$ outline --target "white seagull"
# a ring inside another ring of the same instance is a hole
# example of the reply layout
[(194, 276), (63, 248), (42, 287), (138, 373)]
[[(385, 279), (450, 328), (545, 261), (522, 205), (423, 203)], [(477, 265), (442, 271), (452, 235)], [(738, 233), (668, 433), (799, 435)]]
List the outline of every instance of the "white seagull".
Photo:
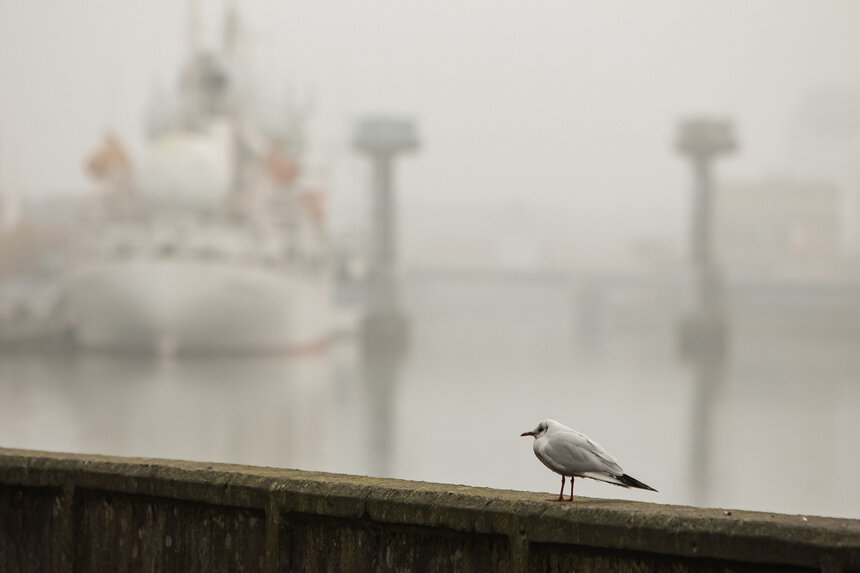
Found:
[(566, 476), (570, 478), (570, 501), (573, 500), (574, 477), (589, 478), (621, 486), (657, 491), (653, 488), (624, 473), (617, 461), (598, 444), (582, 433), (565, 426), (554, 420), (548, 419), (539, 423), (535, 430), (522, 433), (521, 436), (534, 436), (533, 449), (538, 459), (552, 471), (562, 475), (561, 491), (557, 501), (563, 501), (563, 494)]

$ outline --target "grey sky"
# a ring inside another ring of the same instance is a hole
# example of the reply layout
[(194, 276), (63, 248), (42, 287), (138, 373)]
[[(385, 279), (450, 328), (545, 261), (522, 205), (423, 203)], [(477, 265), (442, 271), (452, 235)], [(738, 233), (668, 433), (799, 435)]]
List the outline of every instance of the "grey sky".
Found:
[[(721, 178), (759, 178), (786, 169), (790, 123), (799, 103), (814, 89), (860, 85), (860, 3), (852, 1), (703, 1), (611, 2), (533, 1), (273, 0), (239, 2), (258, 85), (275, 93), (292, 86), (315, 97), (315, 130), (332, 165), (334, 193), (358, 193), (358, 161), (350, 156), (347, 139), (351, 123), (365, 111), (408, 113), (417, 120), (425, 145), (400, 171), (406, 220), (421, 228), (416, 212), (479, 212), (485, 207), (511, 205), (552, 226), (589, 238), (604, 235), (626, 239), (654, 233), (678, 238), (686, 215), (689, 172), (672, 150), (676, 119), (696, 112), (726, 115), (736, 121), (743, 152), (720, 165)], [(0, 181), (13, 180), (28, 193), (71, 192), (89, 188), (80, 163), (110, 125), (139, 152), (143, 109), (156, 85), (169, 89), (185, 50), (185, 3), (172, 0), (125, 2), (105, 0), (0, 0)], [(201, 2), (205, 43), (212, 44), (223, 2)]]

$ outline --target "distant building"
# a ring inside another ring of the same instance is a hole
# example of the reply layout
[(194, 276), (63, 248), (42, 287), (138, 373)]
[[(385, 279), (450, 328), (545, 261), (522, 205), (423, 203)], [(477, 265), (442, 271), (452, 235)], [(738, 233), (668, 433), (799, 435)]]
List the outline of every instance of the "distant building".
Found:
[(729, 276), (740, 278), (764, 276), (776, 278), (793, 278), (806, 279), (831, 277), (840, 273), (843, 257), (843, 240), (840, 190), (834, 185), (775, 178), (752, 183), (727, 185), (720, 189), (715, 198), (716, 223), (714, 228), (716, 253)]
[(860, 86), (834, 86), (813, 91), (800, 105), (795, 116), (789, 137), (791, 148), (789, 171), (793, 176), (807, 180), (828, 181), (837, 186), (840, 193), (840, 209), (843, 256), (855, 266), (860, 265)]

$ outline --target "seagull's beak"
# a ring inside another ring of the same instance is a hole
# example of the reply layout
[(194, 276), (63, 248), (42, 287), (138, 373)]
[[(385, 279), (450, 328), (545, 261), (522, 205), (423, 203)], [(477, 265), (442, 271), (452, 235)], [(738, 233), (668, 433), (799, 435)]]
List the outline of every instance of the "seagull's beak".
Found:
[(530, 431), (528, 431), (521, 434), (521, 437), (530, 436), (534, 437), (534, 432)]

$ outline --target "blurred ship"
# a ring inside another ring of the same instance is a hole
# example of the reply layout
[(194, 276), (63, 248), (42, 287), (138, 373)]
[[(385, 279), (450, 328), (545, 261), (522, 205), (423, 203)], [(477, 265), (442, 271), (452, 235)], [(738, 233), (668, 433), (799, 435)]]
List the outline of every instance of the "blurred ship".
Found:
[(88, 172), (102, 183), (103, 189), (87, 208), (73, 248), (73, 264), (62, 284), (62, 311), (74, 328), (74, 340), (79, 347), (112, 351), (148, 351), (160, 354), (199, 353), (293, 352), (325, 347), (332, 325), (330, 259), (322, 190), (309, 165), (304, 126), (306, 114), (286, 106), (279, 118), (268, 123), (255, 117), (238, 46), (239, 30), (236, 13), (228, 10), (219, 52), (202, 52), (192, 38), (189, 58), (179, 78), (177, 95), (161, 97), (151, 109), (147, 123), (147, 151), (137, 165), (117, 137), (108, 134), (103, 145), (87, 162)]

